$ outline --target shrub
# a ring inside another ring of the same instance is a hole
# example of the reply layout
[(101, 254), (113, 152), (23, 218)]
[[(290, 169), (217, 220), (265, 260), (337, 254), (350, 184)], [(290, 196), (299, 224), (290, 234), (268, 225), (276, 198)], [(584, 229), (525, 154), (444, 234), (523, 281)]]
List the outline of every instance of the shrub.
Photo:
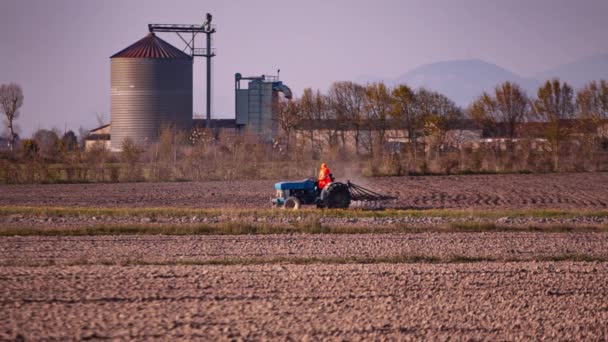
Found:
[(139, 164), (140, 159), (144, 151), (141, 147), (139, 147), (131, 138), (127, 138), (122, 142), (121, 160), (125, 163), (126, 167), (126, 177), (127, 181), (139, 181), (142, 177), (142, 170)]
[(34, 158), (38, 155), (39, 149), (38, 145), (35, 140), (31, 139), (25, 139), (23, 140), (22, 141), (22, 148), (23, 158), (28, 159)]

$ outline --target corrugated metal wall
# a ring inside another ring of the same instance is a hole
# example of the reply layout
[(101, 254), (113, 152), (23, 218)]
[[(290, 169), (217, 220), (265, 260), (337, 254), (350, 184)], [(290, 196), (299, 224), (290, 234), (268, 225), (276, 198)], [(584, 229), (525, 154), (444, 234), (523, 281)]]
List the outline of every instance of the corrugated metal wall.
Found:
[(249, 89), (236, 89), (236, 124), (241, 125), (247, 125), (249, 122)]
[(276, 118), (273, 112), (272, 106), (274, 97), (276, 95), (272, 88), (272, 82), (267, 82), (253, 81), (248, 84), (248, 113), (247, 128), (252, 132), (262, 137), (267, 140), (271, 140), (276, 135), (277, 127)]
[(112, 150), (120, 150), (124, 139), (128, 137), (139, 143), (157, 142), (161, 128), (165, 125), (170, 125), (180, 130), (190, 130), (192, 125), (193, 81), (193, 60), (185, 58), (111, 58), (111, 142)]

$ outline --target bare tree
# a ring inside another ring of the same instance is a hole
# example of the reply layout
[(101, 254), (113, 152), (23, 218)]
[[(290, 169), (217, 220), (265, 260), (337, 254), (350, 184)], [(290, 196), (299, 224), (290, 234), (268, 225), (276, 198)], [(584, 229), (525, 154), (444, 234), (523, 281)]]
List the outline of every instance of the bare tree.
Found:
[(445, 140), (451, 125), (457, 120), (462, 119), (463, 115), (462, 111), (451, 99), (440, 93), (422, 88), (416, 90), (414, 106), (418, 116), (422, 117), (423, 122), (423, 127), (422, 134), (427, 135), (432, 135), (438, 148), (442, 145)]
[(462, 119), (463, 115), (462, 110), (450, 99), (446, 96), (440, 93), (423, 88), (419, 88), (415, 94), (415, 107), (418, 112), (418, 115), (422, 116), (425, 122), (425, 126), (431, 124), (438, 129), (449, 129), (449, 124), (457, 120)]
[(121, 147), (122, 149), (120, 155), (122, 161), (126, 164), (127, 178), (128, 181), (136, 181), (140, 180), (141, 176), (141, 169), (138, 164), (143, 153), (145, 152), (143, 148), (136, 144), (132, 138), (128, 137), (123, 140)]
[(98, 126), (99, 127), (106, 125), (105, 113), (98, 112), (96, 113), (95, 114)]
[(9, 130), (9, 148), (13, 151), (15, 140), (15, 136), (13, 124), (14, 120), (18, 118), (19, 114), (19, 108), (22, 106), (24, 97), (22, 89), (17, 83), (6, 84), (0, 85), (0, 108), (6, 116)]
[(330, 148), (336, 145), (338, 128), (336, 124), (336, 118), (330, 107), (330, 101), (328, 96), (324, 95), (318, 90), (313, 94), (312, 101), (312, 119), (319, 122), (323, 122), (326, 124), (318, 128), (325, 133), (325, 141)]
[(537, 99), (533, 103), (534, 113), (540, 118), (548, 122), (558, 120), (569, 119), (573, 117), (574, 111), (574, 97), (572, 87), (566, 83), (561, 83), (559, 79), (555, 79), (551, 81), (548, 81), (538, 89)]
[(608, 119), (608, 82), (601, 80), (598, 85), (597, 81), (592, 81), (577, 93), (577, 112), (581, 119), (586, 119), (596, 121)]
[[(575, 124), (581, 128), (580, 132), (585, 132), (579, 138), (578, 152), (574, 154), (578, 160), (574, 163), (580, 167), (587, 169), (586, 165), (592, 168), (597, 168), (601, 159), (595, 153), (597, 150), (602, 148), (605, 143), (604, 137), (607, 132), (605, 126), (605, 122), (608, 118), (608, 82), (602, 80), (598, 82), (594, 81), (590, 82), (577, 92), (576, 99), (576, 103), (577, 109), (576, 114), (578, 119)], [(594, 129), (597, 134), (593, 134)], [(597, 140), (598, 136), (602, 138)]]
[(419, 115), (419, 112), (415, 110), (415, 94), (413, 90), (406, 85), (400, 85), (392, 90), (392, 107), (391, 114), (398, 126), (405, 126), (409, 141), (414, 147), (414, 161), (416, 160), (416, 156), (418, 133), (423, 125), (422, 119)]
[(538, 89), (537, 99), (533, 103), (533, 110), (536, 116), (543, 121), (547, 122), (549, 126), (546, 132), (546, 136), (553, 146), (554, 164), (556, 170), (559, 166), (559, 150), (562, 142), (568, 135), (568, 129), (562, 121), (573, 117), (575, 108), (574, 99), (574, 93), (572, 87), (566, 83), (561, 83), (559, 79), (555, 79), (551, 81), (548, 81)]
[(88, 137), (90, 133), (89, 130), (81, 126), (78, 129), (78, 143), (80, 148), (83, 149), (85, 148), (86, 140)]
[(314, 123), (321, 118), (316, 116), (315, 105), (315, 97), (313, 91), (309, 88), (304, 89), (302, 97), (299, 100), (299, 108), (303, 121), (305, 121), (305, 129), (307, 130), (308, 138), (310, 142), (313, 152), (315, 147), (314, 140), (314, 134), (315, 130)]
[(331, 86), (329, 94), (331, 102), (332, 109), (335, 113), (338, 125), (341, 126), (341, 136), (342, 144), (345, 145), (345, 140), (344, 131), (348, 128), (353, 128), (353, 132), (355, 143), (356, 154), (359, 155), (359, 148), (360, 136), (363, 114), (365, 107), (365, 88), (358, 84), (348, 81), (336, 82)]
[(515, 138), (517, 125), (530, 117), (530, 102), (526, 94), (519, 85), (508, 81), (496, 87), (492, 95), (485, 92), (470, 106), (469, 112), (473, 120), (484, 127), (496, 133), (497, 123), (501, 123), (505, 125), (506, 131), (506, 136), (511, 139)]
[[(374, 127), (369, 127), (371, 133), (372, 128), (376, 130), (378, 138), (378, 145), (383, 146), (386, 139), (386, 132), (388, 128), (388, 121), (391, 113), (392, 105), (392, 97), (390, 89), (383, 83), (373, 83), (366, 86), (366, 110), (369, 121), (373, 122)], [(382, 153), (382, 147), (378, 150)]]
[(294, 99), (294, 101), (282, 98), (280, 98), (274, 103), (276, 116), (277, 120), (282, 132), (285, 136), (286, 142), (286, 150), (289, 151), (291, 136), (291, 134), (298, 124), (300, 123), (301, 119), (299, 111), (300, 106), (298, 101)]

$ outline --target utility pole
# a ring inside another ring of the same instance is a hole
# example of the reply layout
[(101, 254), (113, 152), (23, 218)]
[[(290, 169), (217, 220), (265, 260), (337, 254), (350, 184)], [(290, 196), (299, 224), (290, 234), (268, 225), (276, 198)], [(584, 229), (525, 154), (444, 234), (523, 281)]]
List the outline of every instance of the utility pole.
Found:
[(206, 53), (204, 57), (206, 57), (207, 72), (206, 87), (207, 102), (206, 103), (206, 128), (211, 128), (211, 78), (211, 58), (215, 56), (215, 55), (211, 48), (211, 36), (215, 31), (211, 24), (212, 18), (211, 14), (207, 13), (206, 18), (206, 23), (205, 27), (206, 41), (207, 44), (206, 49)]

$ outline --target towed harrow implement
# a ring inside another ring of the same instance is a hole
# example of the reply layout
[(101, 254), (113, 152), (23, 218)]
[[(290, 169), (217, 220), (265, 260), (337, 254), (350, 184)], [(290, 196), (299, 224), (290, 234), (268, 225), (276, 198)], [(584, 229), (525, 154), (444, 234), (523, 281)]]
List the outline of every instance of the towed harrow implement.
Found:
[(373, 202), (393, 200), (397, 199), (397, 197), (381, 194), (368, 189), (364, 188), (349, 181), (347, 181), (347, 185), (350, 193), (351, 199), (353, 201), (369, 202)]

